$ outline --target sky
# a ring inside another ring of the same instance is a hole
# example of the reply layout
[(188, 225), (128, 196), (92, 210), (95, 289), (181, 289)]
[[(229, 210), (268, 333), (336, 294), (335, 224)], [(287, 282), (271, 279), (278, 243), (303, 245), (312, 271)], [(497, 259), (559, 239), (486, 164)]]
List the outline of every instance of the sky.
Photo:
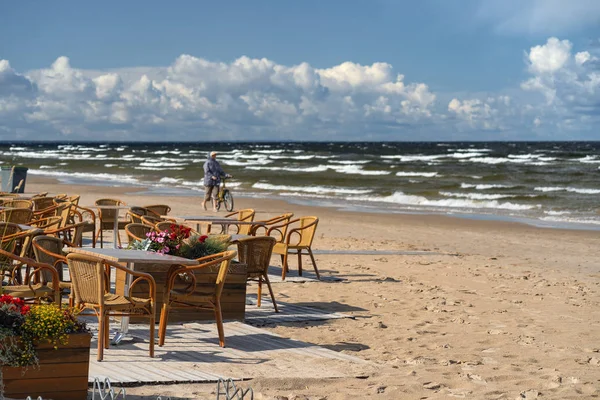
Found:
[(305, 140), (327, 141), (350, 140), (434, 141), (465, 140), (600, 140), (600, 0), (413, 0), (191, 1), (82, 1), (34, 2), (6, 0), (0, 2), (0, 140), (136, 141)]

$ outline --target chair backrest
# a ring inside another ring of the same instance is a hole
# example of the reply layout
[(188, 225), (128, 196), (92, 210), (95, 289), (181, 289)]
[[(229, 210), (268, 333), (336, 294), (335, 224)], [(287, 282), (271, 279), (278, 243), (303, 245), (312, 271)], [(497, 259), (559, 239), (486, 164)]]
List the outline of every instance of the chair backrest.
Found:
[(66, 199), (71, 203), (72, 203), (76, 205), (79, 205), (80, 195), (73, 195), (71, 196), (70, 196)]
[(142, 223), (146, 224), (147, 225), (155, 226), (158, 223), (164, 221), (161, 218), (149, 215), (147, 215), (141, 217)]
[(178, 225), (176, 224), (175, 224), (171, 221), (163, 221), (156, 223), (154, 227), (154, 230), (158, 232), (164, 231), (168, 229), (173, 225)]
[(130, 223), (125, 226), (125, 231), (129, 239), (130, 243), (136, 240), (142, 240), (146, 239), (146, 234), (154, 229), (154, 227), (149, 225), (138, 223)]
[(33, 210), (38, 211), (54, 206), (54, 198), (52, 197), (47, 197), (43, 196), (45, 197), (35, 197), (30, 200), (33, 202)]
[[(60, 260), (64, 261), (65, 257), (62, 255), (63, 243), (62, 239), (50, 236), (42, 235), (33, 238), (33, 248), (35, 259), (39, 262), (48, 264), (54, 266), (57, 270), (60, 280), (63, 281), (63, 264), (56, 264)], [(51, 279), (47, 271), (43, 271), (44, 276), (47, 281)]]
[[(0, 248), (10, 253), (14, 253), (17, 243), (20, 240), (11, 238), (12, 236), (17, 234), (23, 232), (23, 230), (18, 224), (5, 222), (0, 222)], [(7, 259), (0, 258), (0, 264), (4, 264), (7, 263)]]
[(30, 224), (41, 229), (47, 230), (58, 229), (62, 221), (62, 217), (58, 216), (50, 216), (52, 217), (41, 218), (43, 219), (38, 219), (31, 223)]
[(33, 203), (31, 200), (19, 199), (15, 199), (4, 203), (4, 207), (17, 208), (24, 208), (33, 209)]
[[(229, 268), (232, 259), (236, 256), (237, 252), (233, 250), (229, 250), (199, 259), (197, 260), (201, 260), (201, 264), (187, 267), (180, 272), (189, 271), (198, 274), (217, 273), (214, 286), (214, 298), (219, 298), (222, 293)], [(200, 286), (199, 290), (204, 291), (208, 288)]]
[(273, 226), (278, 225), (284, 225), (280, 228), (281, 234), (281, 241), (285, 240), (287, 229), (288, 228), (286, 224), (288, 224), (293, 216), (293, 213), (285, 213), (266, 220), (260, 220), (266, 225), (262, 226), (258, 225), (252, 227), (250, 233), (252, 235), (257, 235), (261, 233), (261, 232), (265, 234), (268, 229)]
[(75, 303), (77, 305), (82, 303), (103, 306), (103, 300), (105, 292), (105, 270), (103, 260), (97, 257), (73, 253), (70, 253), (67, 257), (67, 262), (71, 279)]
[[(102, 222), (113, 222), (118, 216), (118, 210), (103, 209), (99, 209), (98, 213), (99, 217)], [(95, 205), (113, 205), (118, 206), (125, 205), (125, 203), (117, 199), (103, 198), (104, 199), (99, 199), (95, 201)]]
[[(312, 244), (318, 223), (319, 220), (318, 217), (312, 216), (307, 216), (303, 217), (300, 217), (299, 220), (300, 227), (304, 229), (301, 230), (301, 240), (295, 245), (310, 247)], [(293, 244), (294, 238), (291, 236), (290, 240)]]
[(273, 248), (276, 243), (276, 239), (269, 236), (257, 236), (237, 240), (239, 262), (247, 265), (247, 272), (249, 276), (253, 275), (266, 273), (270, 262)]
[(28, 224), (31, 220), (33, 215), (33, 211), (28, 208), (8, 208), (0, 211), (0, 219), (4, 222), (10, 222), (18, 224)]
[(170, 206), (162, 204), (159, 204), (155, 205), (147, 205), (143, 207), (159, 216), (163, 215), (167, 215), (171, 210)]
[(127, 212), (128, 217), (131, 222), (134, 223), (142, 223), (141, 217), (144, 216), (151, 214), (151, 211), (143, 207), (132, 206)]

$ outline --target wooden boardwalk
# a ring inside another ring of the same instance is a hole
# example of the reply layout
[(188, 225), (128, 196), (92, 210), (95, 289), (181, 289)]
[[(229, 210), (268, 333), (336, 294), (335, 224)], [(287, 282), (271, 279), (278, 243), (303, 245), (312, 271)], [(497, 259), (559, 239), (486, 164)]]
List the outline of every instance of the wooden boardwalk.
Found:
[[(97, 342), (94, 336), (91, 349), (89, 381), (93, 382), (94, 378), (110, 378), (111, 382), (124, 385), (215, 382), (220, 378), (240, 380), (262, 377), (285, 378), (331, 378), (361, 375), (368, 363), (356, 357), (297, 340), (285, 338), (254, 326), (269, 323), (324, 320), (335, 318), (348, 318), (348, 315), (327, 312), (309, 308), (280, 303), (281, 313), (274, 313), (270, 302), (264, 301), (261, 309), (251, 304), (247, 306), (247, 321), (253, 325), (237, 322), (225, 322), (226, 348), (219, 347), (215, 322), (181, 324), (168, 326), (165, 347), (155, 346), (155, 358), (148, 357), (149, 330), (147, 325), (129, 325), (131, 339), (105, 350), (104, 361), (96, 362)], [(96, 335), (97, 323), (91, 322), (87, 324)], [(118, 328), (119, 324), (111, 324), (111, 331)]]

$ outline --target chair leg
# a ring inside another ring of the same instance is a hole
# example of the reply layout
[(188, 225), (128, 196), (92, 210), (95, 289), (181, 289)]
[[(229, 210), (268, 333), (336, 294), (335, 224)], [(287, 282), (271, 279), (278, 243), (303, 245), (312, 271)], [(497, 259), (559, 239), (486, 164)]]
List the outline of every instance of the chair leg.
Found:
[(159, 346), (163, 347), (164, 343), (166, 334), (166, 330), (168, 319), (169, 312), (168, 305), (168, 299), (164, 299), (164, 302), (161, 310), (161, 314), (159, 324)]
[(320, 281), (320, 275), (318, 270), (317, 267), (312, 251), (310, 247), (307, 249), (309, 254), (315, 271), (318, 280), (319, 279)]
[(149, 335), (150, 333), (149, 342), (149, 355), (152, 359), (154, 356), (155, 334), (155, 315), (154, 310), (152, 310), (150, 318), (150, 330)]
[(100, 226), (96, 234), (96, 243), (99, 237), (100, 239), (100, 247), (103, 248), (103, 233), (101, 225)]
[(299, 276), (302, 276), (302, 262), (301, 253), (301, 249), (298, 249), (297, 255), (298, 259), (298, 270)]
[(110, 319), (108, 315), (106, 315), (104, 319), (104, 325), (105, 323), (104, 330), (104, 348), (107, 349), (108, 349), (110, 344), (109, 331), (109, 323)]
[(285, 280), (286, 274), (288, 271), (288, 254), (286, 250), (285, 254), (282, 255), (282, 280)]
[(223, 323), (222, 312), (220, 302), (218, 299), (214, 305), (215, 320), (216, 319), (220, 347), (225, 347), (225, 343), (224, 332)]
[(257, 304), (258, 307), (261, 307), (262, 286), (262, 277), (259, 277), (258, 284)]
[(98, 338), (97, 357), (97, 361), (102, 361), (103, 359), (104, 343), (103, 344), (105, 335), (104, 332), (105, 329), (104, 318), (101, 312), (98, 316)]
[(264, 277), (272, 300), (275, 311), (277, 313), (279, 312), (275, 299), (273, 291), (271, 286), (270, 281), (266, 272), (265, 271)]

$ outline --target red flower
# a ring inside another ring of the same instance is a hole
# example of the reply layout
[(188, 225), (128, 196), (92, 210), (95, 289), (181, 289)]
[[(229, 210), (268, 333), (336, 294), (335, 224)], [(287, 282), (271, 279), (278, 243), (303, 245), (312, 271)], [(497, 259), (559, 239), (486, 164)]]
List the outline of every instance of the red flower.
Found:
[(203, 235), (199, 237), (199, 241), (200, 243), (204, 243), (208, 237), (207, 235)]

